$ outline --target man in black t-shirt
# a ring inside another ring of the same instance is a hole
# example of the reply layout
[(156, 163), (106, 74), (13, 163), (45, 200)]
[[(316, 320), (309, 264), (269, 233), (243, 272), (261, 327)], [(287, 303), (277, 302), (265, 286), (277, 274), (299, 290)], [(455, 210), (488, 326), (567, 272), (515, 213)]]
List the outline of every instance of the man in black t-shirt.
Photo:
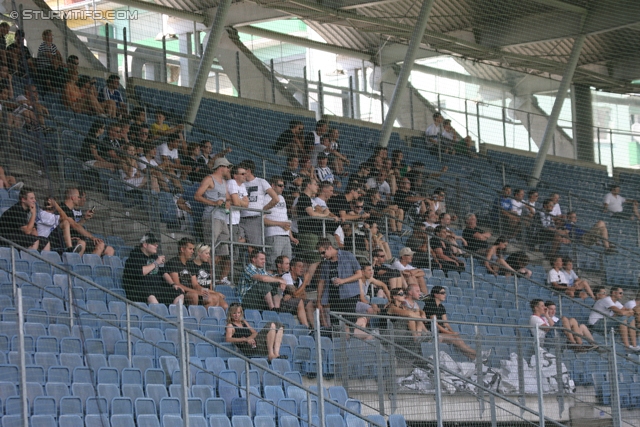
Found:
[(363, 220), (368, 219), (370, 215), (367, 213), (360, 214), (353, 212), (351, 203), (359, 198), (362, 190), (354, 184), (348, 185), (344, 194), (336, 194), (327, 201), (327, 205), (332, 214), (338, 217), (343, 221)]
[(123, 285), (127, 298), (135, 302), (153, 303), (170, 304), (177, 304), (179, 300), (184, 299), (184, 292), (164, 278), (160, 268), (165, 261), (165, 255), (157, 255), (159, 240), (151, 233), (147, 233), (142, 238), (140, 242), (140, 246), (132, 250), (125, 264), (123, 275)]
[[(37, 214), (35, 190), (25, 186), (20, 190), (19, 197), (19, 201), (4, 212), (0, 218), (0, 236), (12, 241), (21, 246), (31, 249), (49, 251), (50, 247), (48, 239), (37, 235), (37, 229), (35, 224)], [(0, 242), (0, 246), (8, 246), (7, 242)]]
[(404, 177), (399, 180), (399, 187), (394, 196), (394, 201), (397, 206), (404, 211), (405, 218), (415, 220), (423, 215), (427, 212), (426, 202), (426, 197), (420, 196), (418, 194), (411, 190), (411, 182), (409, 178)]
[(466, 218), (466, 227), (463, 231), (463, 237), (468, 243), (467, 249), (472, 252), (485, 252), (489, 246), (488, 240), (491, 236), (491, 233), (483, 230), (477, 227), (477, 219), (474, 213), (469, 213)]
[(192, 305), (197, 305), (200, 303), (208, 307), (209, 295), (208, 290), (201, 287), (197, 279), (195, 265), (189, 262), (194, 254), (195, 243), (191, 238), (185, 237), (178, 242), (178, 256), (171, 259), (167, 262), (163, 269), (163, 273), (167, 281), (185, 293), (185, 304)]

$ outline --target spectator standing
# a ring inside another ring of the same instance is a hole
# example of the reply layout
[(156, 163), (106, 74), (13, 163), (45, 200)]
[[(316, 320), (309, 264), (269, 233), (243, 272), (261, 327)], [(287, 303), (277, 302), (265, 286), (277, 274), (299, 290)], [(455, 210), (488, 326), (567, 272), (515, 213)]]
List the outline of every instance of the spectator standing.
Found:
[[(238, 208), (245, 208), (249, 206), (249, 198), (247, 190), (245, 186), (246, 176), (246, 170), (239, 165), (234, 165), (231, 169), (231, 179), (227, 180), (227, 193), (229, 201), (229, 205)], [(241, 210), (232, 209), (227, 216), (227, 224), (233, 237), (233, 241), (242, 242), (246, 241), (244, 233), (240, 228)]]
[(289, 128), (280, 135), (273, 146), (274, 152), (279, 155), (299, 157), (305, 154), (304, 135), (304, 124), (298, 120), (293, 120), (289, 122)]
[(161, 267), (165, 262), (165, 255), (158, 255), (158, 246), (160, 242), (153, 233), (147, 233), (142, 238), (139, 246), (132, 250), (125, 264), (123, 275), (123, 285), (127, 299), (136, 302), (142, 302), (152, 304), (178, 304), (180, 300), (184, 300), (183, 292), (167, 281), (161, 271)]
[(125, 102), (124, 103), (124, 98), (119, 90), (120, 82), (120, 77), (116, 74), (111, 74), (107, 79), (104, 87), (100, 91), (98, 98), (99, 102), (103, 103), (109, 100), (114, 102), (116, 106), (117, 110), (117, 115), (121, 116), (127, 113), (127, 106)]
[[(268, 182), (264, 179), (256, 177), (254, 173), (256, 169), (254, 162), (250, 160), (244, 160), (238, 165), (246, 170), (246, 177), (245, 186), (247, 190), (249, 199), (249, 208), (259, 210), (268, 211), (279, 202), (279, 197)], [(257, 246), (263, 245), (262, 236), (262, 225), (263, 219), (259, 212), (245, 210), (241, 212), (240, 227), (244, 233), (247, 243)], [(265, 195), (269, 195), (270, 200), (265, 202)]]
[[(278, 197), (278, 202), (271, 209), (271, 213), (264, 216), (265, 232), (265, 244), (272, 247), (267, 250), (267, 268), (274, 268), (276, 258), (280, 256), (285, 256), (291, 259), (292, 255), (292, 248), (291, 244), (297, 244), (298, 240), (293, 235), (291, 231), (291, 222), (288, 217), (286, 202), (282, 194), (284, 189), (284, 182), (281, 176), (274, 176), (270, 178), (271, 187)], [(271, 197), (267, 194), (264, 198), (264, 203), (268, 205), (271, 201)]]
[(305, 135), (305, 152), (309, 153), (314, 146), (321, 144), (321, 140), (322, 136), (326, 134), (329, 125), (328, 120), (322, 119), (317, 121), (314, 131), (310, 132)]
[(36, 71), (36, 64), (29, 49), (25, 43), (25, 34), (23, 30), (17, 29), (14, 35), (14, 42), (7, 47), (6, 53), (9, 67), (9, 71), (23, 77), (30, 73), (34, 73), (30, 75), (34, 78)]
[(328, 166), (328, 156), (324, 151), (318, 154), (317, 162), (317, 166), (315, 169), (315, 176), (320, 183), (325, 181), (330, 182), (338, 188), (342, 187), (341, 186), (341, 180), (336, 180), (332, 170)]
[[(227, 201), (227, 193), (226, 180), (230, 178), (230, 168), (231, 164), (225, 157), (215, 160), (212, 174), (204, 178), (194, 196), (194, 200), (205, 205), (202, 218), (203, 226), (203, 238), (204, 242), (210, 245), (220, 241), (229, 241), (230, 237), (225, 208)], [(223, 244), (215, 248), (216, 258), (214, 262), (218, 265), (222, 265), (222, 281), (229, 283), (227, 277), (230, 271), (230, 265), (228, 260), (229, 252), (229, 248), (227, 244)]]
[(428, 127), (425, 132), (426, 140), (426, 146), (433, 156), (438, 154), (438, 149), (442, 136), (444, 119), (440, 112), (435, 112), (432, 117), (434, 122)]
[(63, 60), (61, 55), (53, 41), (53, 32), (49, 29), (45, 29), (42, 34), (42, 42), (39, 47), (36, 61), (37, 67), (37, 80), (42, 86), (44, 90), (51, 90), (61, 86), (62, 70)]

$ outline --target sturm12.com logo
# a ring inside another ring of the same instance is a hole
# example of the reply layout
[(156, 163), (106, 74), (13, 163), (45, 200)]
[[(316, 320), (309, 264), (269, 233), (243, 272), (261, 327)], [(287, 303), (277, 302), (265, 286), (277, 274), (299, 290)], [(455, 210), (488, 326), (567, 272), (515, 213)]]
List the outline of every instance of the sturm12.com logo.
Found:
[[(56, 19), (65, 20), (84, 20), (88, 19), (99, 20), (138, 20), (138, 10), (66, 10), (62, 11), (50, 10), (42, 10), (22, 9), (22, 20), (52, 20)], [(18, 19), (20, 16), (19, 12), (14, 10), (8, 15), (13, 19)]]

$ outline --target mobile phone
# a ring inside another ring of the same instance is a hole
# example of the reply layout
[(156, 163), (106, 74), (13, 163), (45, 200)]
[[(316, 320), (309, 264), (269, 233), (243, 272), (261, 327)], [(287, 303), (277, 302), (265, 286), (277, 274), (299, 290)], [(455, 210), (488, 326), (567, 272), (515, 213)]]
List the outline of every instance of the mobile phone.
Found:
[(95, 212), (96, 207), (94, 204), (89, 210), (89, 211), (94, 212)]

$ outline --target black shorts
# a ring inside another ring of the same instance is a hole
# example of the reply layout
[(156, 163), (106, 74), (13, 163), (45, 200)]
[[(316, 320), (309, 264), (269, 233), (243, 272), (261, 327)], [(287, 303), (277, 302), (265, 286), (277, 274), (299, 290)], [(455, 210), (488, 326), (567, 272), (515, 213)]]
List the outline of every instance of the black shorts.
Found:
[(45, 237), (34, 236), (22, 233), (17, 234), (4, 237), (12, 241), (17, 244), (26, 248), (30, 247), (37, 241), (41, 241), (37, 249), (41, 250), (49, 243), (49, 239)]

